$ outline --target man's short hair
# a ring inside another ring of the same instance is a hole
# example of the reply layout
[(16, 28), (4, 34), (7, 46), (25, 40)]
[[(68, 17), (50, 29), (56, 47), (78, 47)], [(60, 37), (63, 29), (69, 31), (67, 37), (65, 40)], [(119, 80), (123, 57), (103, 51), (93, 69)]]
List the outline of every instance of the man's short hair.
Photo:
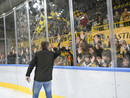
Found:
[(49, 45), (50, 44), (46, 41), (42, 41), (44, 42), (41, 42), (41, 46), (42, 50), (47, 50), (47, 48)]

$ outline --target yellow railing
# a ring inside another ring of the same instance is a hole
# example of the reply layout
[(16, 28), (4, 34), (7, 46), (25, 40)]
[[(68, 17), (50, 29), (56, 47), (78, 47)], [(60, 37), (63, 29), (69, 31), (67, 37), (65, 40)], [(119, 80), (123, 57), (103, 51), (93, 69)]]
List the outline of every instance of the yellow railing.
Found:
[[(67, 45), (65, 44), (69, 44), (69, 43), (72, 39), (71, 38), (71, 34), (72, 33), (68, 34), (61, 35), (62, 40), (60, 41), (63, 42), (63, 46)], [(58, 44), (57, 36), (53, 36), (55, 37), (50, 37), (49, 40), (49, 42), (54, 43), (55, 46), (59, 45)], [(83, 33), (86, 34), (86, 38), (85, 38), (88, 43), (91, 41), (92, 41), (92, 35), (85, 32)], [(31, 43), (33, 44), (36, 43), (34, 44), (38, 46), (39, 44), (40, 46), (41, 41), (43, 41), (43, 39), (38, 39), (40, 40), (35, 40)], [(79, 33), (81, 32), (76, 32), (78, 33), (75, 33), (75, 37), (76, 37), (81, 34)]]
[[(107, 23), (106, 25), (98, 26), (93, 25), (95, 26), (93, 26), (91, 32), (93, 33), (91, 34), (84, 32), (84, 33), (86, 36), (86, 38), (85, 38), (88, 43), (90, 43), (91, 40), (92, 42), (94, 32), (100, 31), (99, 30), (99, 28), (104, 28), (101, 30), (105, 30), (109, 29), (109, 25)], [(61, 35), (62, 41), (63, 43), (63, 45), (64, 47), (67, 42), (68, 44), (71, 39), (71, 33), (67, 34)], [(57, 36), (53, 37), (51, 37), (49, 38), (49, 42), (54, 43), (55, 46), (59, 45), (58, 44)], [(39, 46), (41, 42), (47, 40), (44, 38), (43, 38), (36, 40), (32, 41), (32, 44), (34, 44), (34, 42), (36, 46)], [(123, 27), (123, 23), (126, 22), (130, 21), (130, 20), (126, 20), (128, 21), (123, 21), (115, 23), (114, 22), (114, 27), (116, 30), (118, 23), (119, 25), (119, 27), (117, 28), (119, 28)], [(75, 33), (75, 37), (76, 37), (80, 35), (80, 32), (76, 32), (78, 33)], [(25, 44), (23, 45), (28, 46), (28, 43), (26, 42), (23, 43)], [(103, 38), (102, 40), (105, 42), (105, 41)]]
[[(108, 30), (109, 29), (109, 25), (107, 24), (105, 25), (99, 26), (95, 26), (95, 24), (92, 28), (92, 32), (91, 30), (92, 34), (92, 38), (95, 34), (97, 34), (101, 31)], [(128, 21), (122, 21), (114, 23), (114, 29), (120, 28), (125, 26), (124, 25), (125, 22), (130, 22), (130, 20), (126, 20)], [(103, 38), (102, 36), (101, 39), (105, 44), (109, 44), (108, 43), (104, 38), (106, 37)], [(129, 25), (125, 27), (128, 27), (130, 24), (129, 23), (127, 24)], [(99, 30), (99, 28), (102, 28), (102, 30)]]
[[(62, 42), (69, 43), (69, 41), (73, 40), (71, 38), (71, 33), (69, 34), (61, 35), (62, 41)], [(92, 41), (92, 35), (88, 33), (84, 32), (84, 33), (86, 36), (86, 38), (85, 38), (88, 43), (91, 41)], [(58, 43), (57, 39), (57, 35), (56, 37), (53, 37), (49, 38), (49, 41), (52, 43)], [(76, 33), (75, 34), (76, 39), (78, 35), (79, 37), (80, 33), (81, 32), (78, 32)]]
[[(65, 44), (69, 44), (69, 43), (72, 39), (71, 38), (71, 34), (72, 33), (68, 34), (61, 35), (62, 40), (60, 41), (63, 42), (63, 46), (67, 45)], [(36, 44), (34, 45), (39, 46), (39, 50), (40, 48), (40, 44), (41, 42), (46, 40), (46, 38), (42, 38), (37, 40), (32, 41), (32, 44)], [(55, 46), (59, 45), (58, 44), (57, 36), (53, 37), (51, 37), (49, 38), (49, 42), (54, 43)], [(86, 38), (85, 38), (88, 43), (90, 43), (91, 40), (92, 42), (92, 35), (88, 33), (84, 32), (84, 33), (86, 36)], [(29, 46), (29, 43), (26, 42), (22, 42), (26, 48), (27, 47)], [(78, 36), (80, 35), (80, 32), (76, 32), (75, 35), (76, 39), (77, 37)], [(21, 44), (20, 42), (18, 47), (20, 48), (20, 44)]]
[[(105, 24), (105, 25), (98, 26), (94, 25), (92, 28), (92, 33), (99, 31), (100, 27), (102, 30), (106, 30), (109, 29), (109, 24)], [(126, 20), (128, 21), (122, 21), (114, 23), (114, 27), (115, 29), (118, 28), (124, 27), (124, 23), (126, 22), (130, 22), (130, 20)], [(118, 26), (120, 27), (117, 27)]]

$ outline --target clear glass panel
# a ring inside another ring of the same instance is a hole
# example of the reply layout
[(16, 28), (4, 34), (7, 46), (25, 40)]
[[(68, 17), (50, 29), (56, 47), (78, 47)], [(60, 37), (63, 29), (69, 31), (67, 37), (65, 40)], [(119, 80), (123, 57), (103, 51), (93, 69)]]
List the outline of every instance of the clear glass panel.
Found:
[(78, 66), (95, 67), (112, 67), (111, 62), (111, 53), (110, 49), (109, 44), (106, 38), (109, 36), (109, 30), (107, 12), (107, 5), (106, 0), (73, 0), (74, 19), (74, 24), (76, 35), (76, 42), (77, 58)]
[(72, 45), (70, 29), (70, 20), (69, 9), (69, 5), (68, 0), (47, 0), (47, 10), (48, 26), (49, 38), (50, 42), (54, 43), (55, 47), (56, 46), (58, 45), (58, 41), (57, 36), (60, 36), (61, 38), (60, 43), (61, 41), (61, 45), (58, 47), (60, 47), (61, 55), (56, 59), (55, 64), (56, 65), (71, 66), (73, 65), (72, 60), (72, 51), (71, 47)]
[(4, 27), (3, 18), (0, 18), (0, 64), (5, 64), (5, 45), (4, 32)]
[(113, 14), (114, 18), (113, 20), (114, 22), (114, 29), (116, 37), (116, 42), (117, 52), (117, 56), (118, 66), (116, 67), (127, 67), (127, 68), (129, 67), (130, 69), (130, 8), (129, 1), (127, 0), (118, 0), (113, 1), (113, 10), (114, 16)]
[(17, 30), (18, 44), (18, 50), (19, 64), (28, 64), (30, 60), (29, 59), (30, 51), (29, 50), (29, 46), (28, 31), (27, 16), (27, 12), (26, 5), (22, 5), (24, 6), (20, 6), (22, 7), (16, 10), (16, 18)]
[(38, 2), (32, 2), (34, 1), (29, 2), (29, 6), (30, 10), (29, 8), (30, 22), (31, 38), (32, 44), (31, 42), (32, 46), (31, 44), (32, 48), (32, 54), (33, 56), (35, 52), (39, 50), (40, 50), (40, 44), (41, 42), (46, 40), (46, 29), (45, 25), (46, 27), (45, 23), (44, 8), (44, 4), (43, 0), (42, 0)]
[(5, 17), (6, 21), (6, 38), (7, 52), (7, 64), (16, 64), (16, 43), (15, 36), (15, 32), (14, 28), (15, 30), (14, 25), (14, 13), (11, 13), (11, 14)]

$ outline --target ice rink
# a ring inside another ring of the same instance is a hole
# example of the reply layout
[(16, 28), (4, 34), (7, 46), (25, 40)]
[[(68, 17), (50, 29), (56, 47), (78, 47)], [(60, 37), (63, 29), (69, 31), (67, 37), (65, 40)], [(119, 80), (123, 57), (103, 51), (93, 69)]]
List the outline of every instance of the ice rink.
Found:
[(32, 98), (32, 96), (28, 94), (18, 91), (12, 89), (1, 87), (0, 88), (0, 98)]

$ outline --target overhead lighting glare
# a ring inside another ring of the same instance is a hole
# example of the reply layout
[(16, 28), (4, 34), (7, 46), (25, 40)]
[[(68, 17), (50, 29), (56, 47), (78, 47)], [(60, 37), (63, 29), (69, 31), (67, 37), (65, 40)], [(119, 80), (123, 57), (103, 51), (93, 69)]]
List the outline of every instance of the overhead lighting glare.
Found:
[(40, 5), (38, 3), (34, 3), (33, 8), (36, 8)]
[(53, 8), (55, 5), (56, 4), (52, 4)]

